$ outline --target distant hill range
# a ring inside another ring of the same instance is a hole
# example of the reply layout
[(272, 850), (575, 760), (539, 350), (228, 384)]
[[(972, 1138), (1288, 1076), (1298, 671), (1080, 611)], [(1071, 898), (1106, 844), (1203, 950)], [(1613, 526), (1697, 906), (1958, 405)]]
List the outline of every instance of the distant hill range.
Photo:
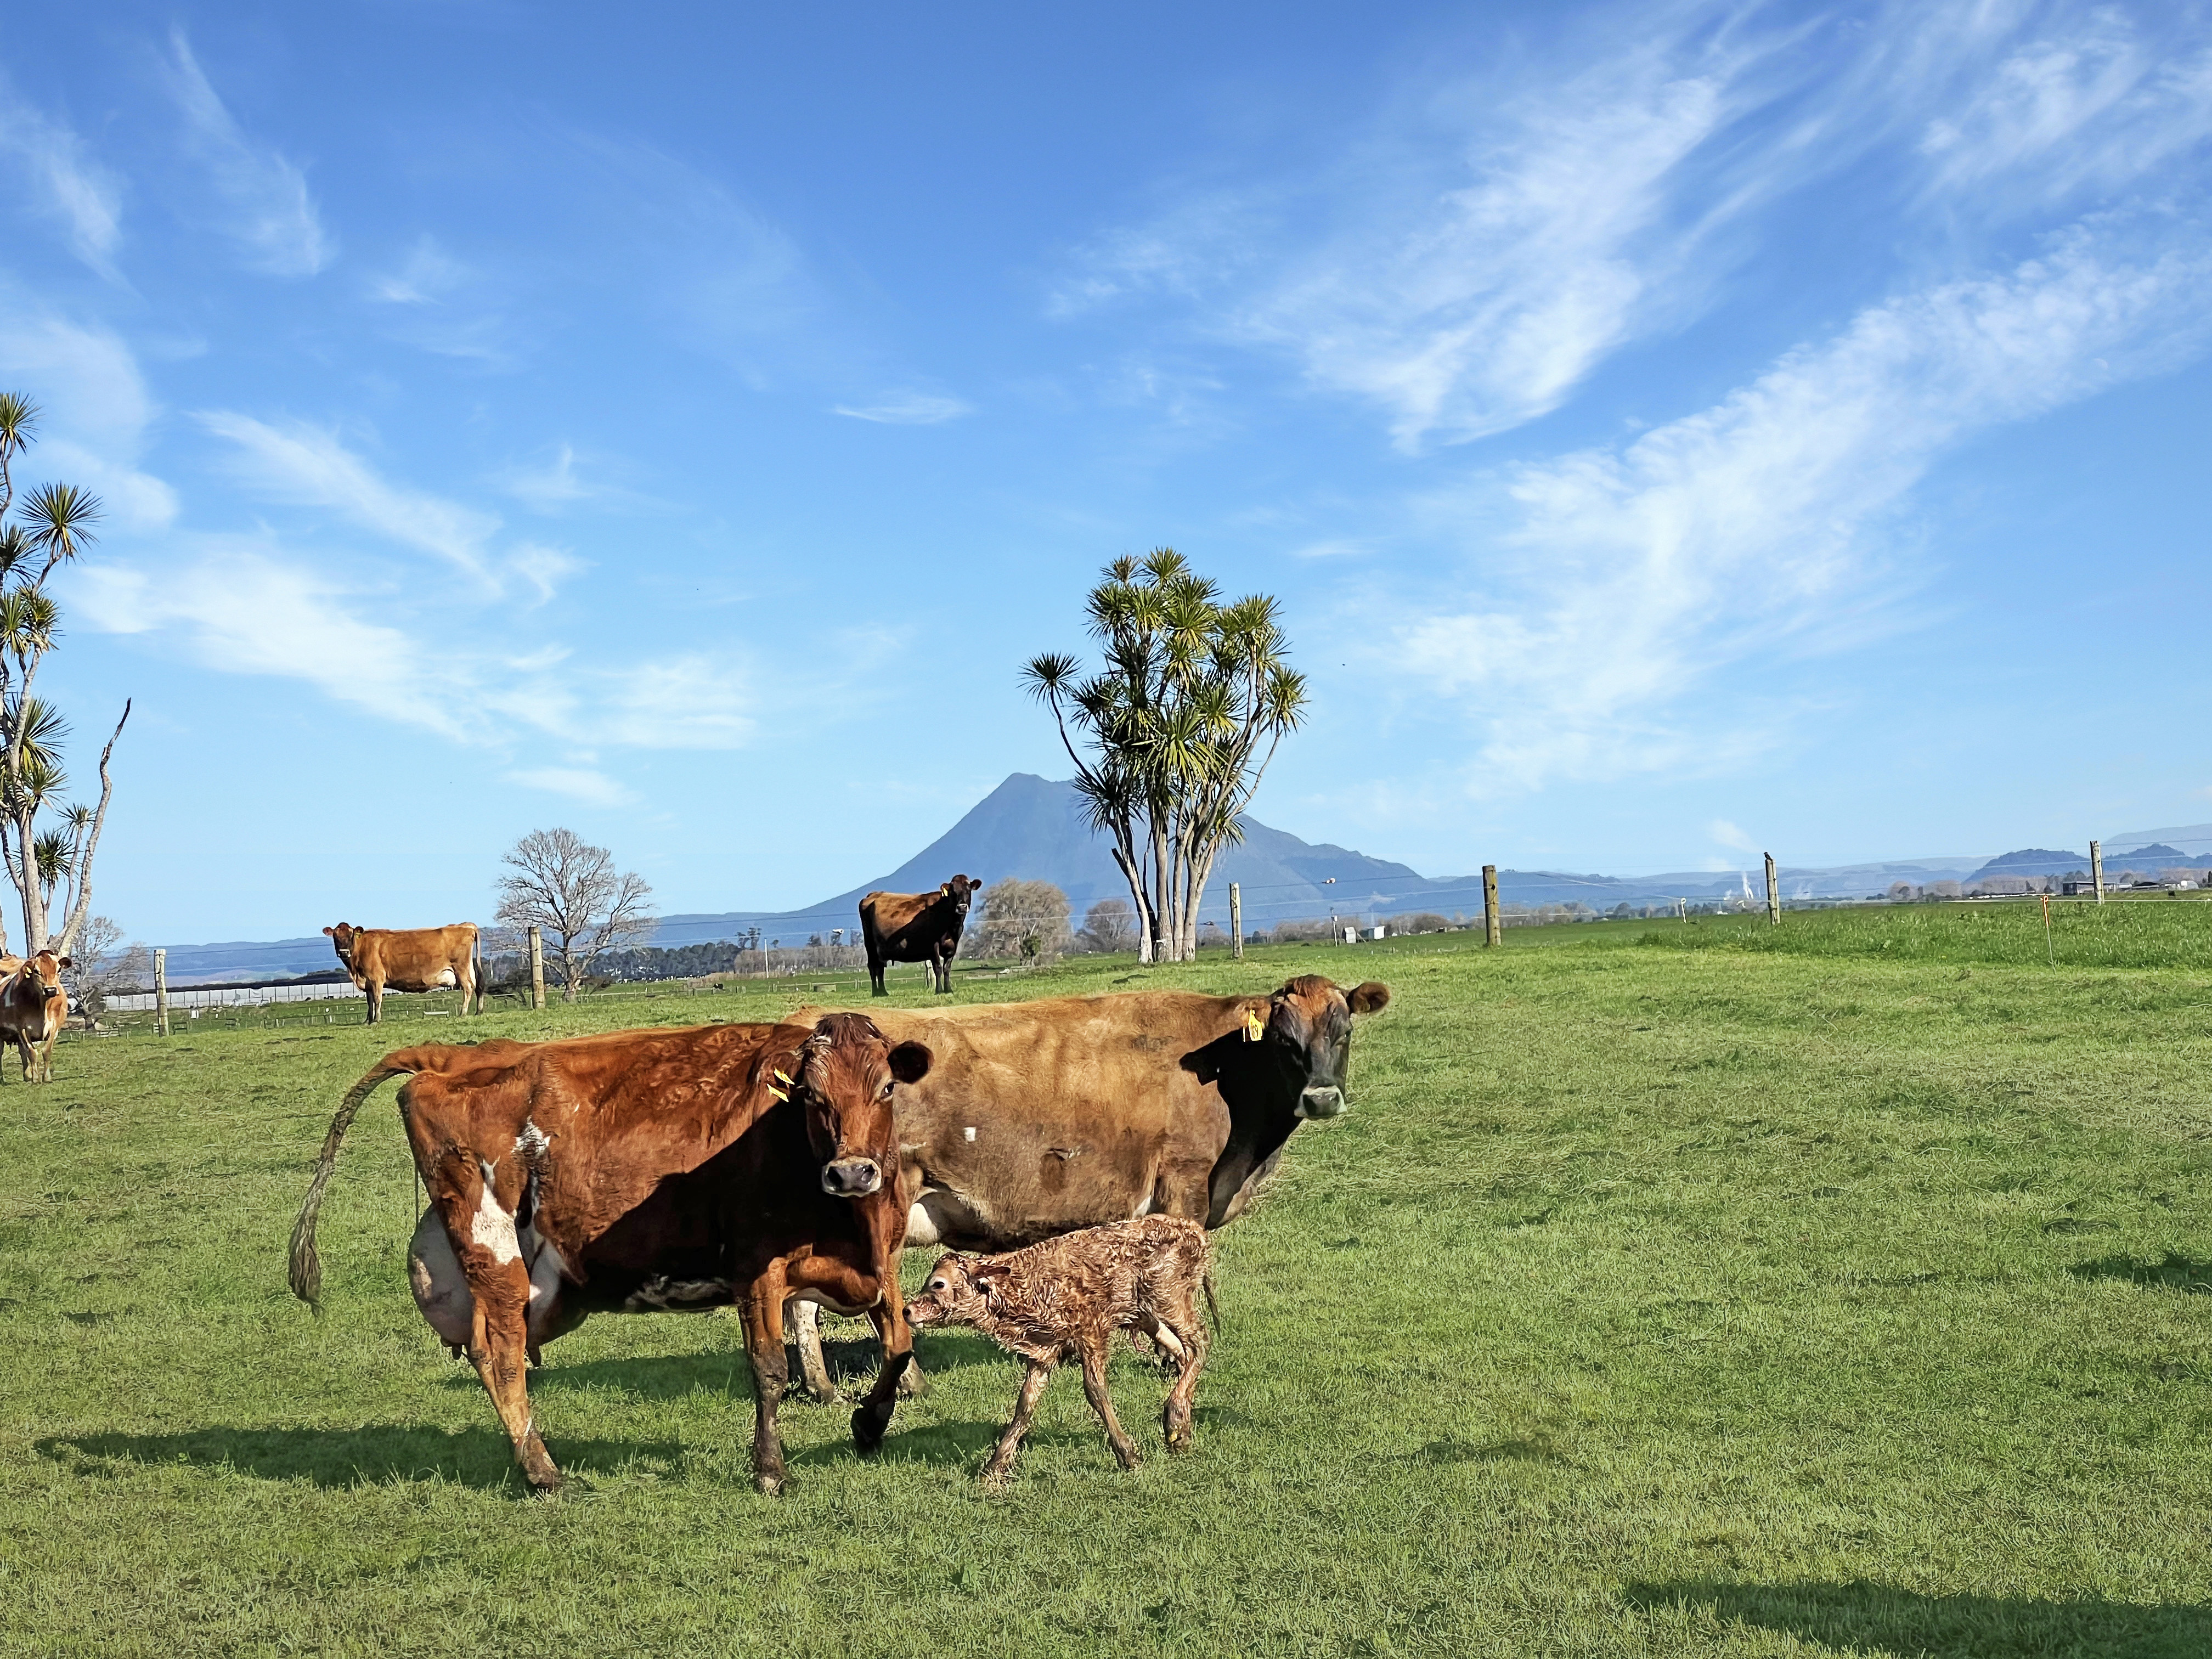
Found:
[[(757, 926), (763, 937), (793, 945), (841, 928), (853, 937), (859, 899), (870, 890), (925, 891), (959, 872), (990, 883), (1009, 878), (1049, 881), (1067, 891), (1077, 921), (1091, 902), (1127, 895), (1104, 837), (1086, 825), (1073, 783), (1018, 773), (1009, 776), (948, 830), (897, 868), (799, 910), (677, 914), (660, 918), (653, 945), (670, 946), (733, 939)], [(1224, 849), (1206, 890), (1202, 917), (1227, 926), (1230, 883), (1240, 884), (1247, 931), (1307, 918), (1381, 919), (1421, 911), (1479, 916), (1482, 904), (1479, 863), (1469, 874), (1430, 878), (1406, 866), (1331, 844), (1309, 842), (1246, 816), (1242, 842)], [(1782, 866), (1779, 878), (1788, 898), (1868, 897), (1901, 882), (1917, 886), (1947, 879), (1968, 884), (1987, 875), (2057, 875), (2087, 867), (2087, 854), (2030, 848), (1997, 857), (1937, 857), (1822, 867)], [(1631, 878), (1552, 871), (1500, 870), (1501, 900), (1519, 906), (1578, 902), (1600, 911), (1761, 890), (1756, 861), (1738, 871), (1691, 871)], [(319, 934), (295, 939), (168, 946), (167, 973), (176, 985), (321, 973), (337, 967), (329, 940)], [(2212, 866), (2212, 824), (2113, 836), (2105, 842), (2106, 871)]]

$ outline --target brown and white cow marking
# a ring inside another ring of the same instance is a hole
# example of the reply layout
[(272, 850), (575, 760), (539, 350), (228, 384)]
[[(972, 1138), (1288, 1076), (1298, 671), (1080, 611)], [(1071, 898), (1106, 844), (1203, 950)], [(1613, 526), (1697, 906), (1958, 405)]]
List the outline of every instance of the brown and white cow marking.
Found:
[(356, 989), (364, 990), (368, 1000), (367, 1024), (379, 1023), (385, 990), (419, 993), (459, 988), (462, 993), (462, 1012), (483, 1012), (477, 971), (478, 931), (473, 923), (453, 924), (441, 928), (401, 930), (365, 929), (342, 923), (324, 928)]
[(1029, 1362), (1013, 1417), (981, 1472), (986, 1485), (1006, 1482), (1054, 1369), (1069, 1358), (1079, 1362), (1087, 1396), (1122, 1468), (1136, 1468), (1139, 1455), (1115, 1414), (1106, 1377), (1112, 1339), (1121, 1332), (1150, 1338), (1171, 1356), (1179, 1373), (1163, 1409), (1163, 1430), (1169, 1451), (1188, 1450), (1192, 1443), (1192, 1401), (1210, 1342), (1196, 1304), (1201, 1289), (1212, 1305), (1209, 1248), (1204, 1228), (1194, 1219), (1152, 1216), (1066, 1234), (1010, 1254), (988, 1258), (946, 1255), (933, 1267), (923, 1295), (908, 1305), (908, 1317), (915, 1326), (969, 1325)]
[(0, 957), (0, 1044), (12, 1041), (18, 1049), (25, 1083), (52, 1081), (52, 1054), (55, 1042), (68, 1017), (68, 998), (60, 981), (61, 971), (73, 966), (72, 959), (43, 950), (27, 959), (10, 956)]
[(475, 1364), (532, 1486), (550, 1490), (562, 1479), (535, 1425), (525, 1380), (529, 1355), (594, 1312), (647, 1312), (735, 1305), (741, 1309), (758, 1404), (752, 1457), (757, 1486), (774, 1493), (786, 1479), (776, 1412), (787, 1384), (782, 1309), (793, 1297), (871, 1318), (882, 1340), (883, 1365), (874, 1389), (851, 1419), (856, 1445), (872, 1453), (886, 1432), (912, 1346), (896, 1275), (907, 1207), (899, 1194), (894, 1088), (920, 1080), (931, 1062), (925, 1047), (890, 1042), (864, 1017), (844, 1013), (806, 1025), (730, 1024), (617, 1033), (540, 1043), (428, 1044), (390, 1054), (347, 1095), (331, 1126), (293, 1237), (290, 1279), (295, 1292), (313, 1304), (320, 1295), (316, 1221), (342, 1137), (362, 1102), (383, 1079), (406, 1073), (400, 1110), (431, 1204), (410, 1254), (410, 1278), (426, 1320)]

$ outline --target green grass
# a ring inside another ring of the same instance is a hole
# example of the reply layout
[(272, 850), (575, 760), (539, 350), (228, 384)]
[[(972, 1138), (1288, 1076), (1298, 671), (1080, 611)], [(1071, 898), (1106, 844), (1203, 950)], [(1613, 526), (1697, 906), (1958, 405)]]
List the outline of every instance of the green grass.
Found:
[(2181, 968), (2212, 972), (2212, 902), (2177, 894), (2095, 904), (2088, 901), (2053, 900), (2047, 935), (2042, 904), (2035, 899), (1790, 912), (1778, 928), (1762, 915), (1711, 918), (1639, 928), (1639, 942), (1676, 948), (1768, 951), (1780, 954), (1879, 957), (1896, 961), (2011, 963), (2071, 967)]
[[(313, 1317), (283, 1288), (283, 1240), (337, 1095), (383, 1049), (434, 1035), (536, 1035), (708, 1015), (678, 994), (469, 1022), (396, 1016), (386, 1027), (214, 1030), (69, 1046), (54, 1086), (0, 1088), (0, 1646), (36, 1653), (1972, 1655), (2201, 1656), (2212, 1650), (2212, 1187), (2210, 970), (1923, 960), (1880, 945), (1882, 931), (1948, 926), (1899, 910), (1787, 925), (1863, 931), (1851, 952), (1636, 948), (1651, 924), (1516, 931), (1494, 952), (1469, 935), (1299, 949), (1140, 973), (1124, 959), (1022, 979), (962, 977), (963, 1000), (1151, 983), (1255, 990), (1304, 970), (1392, 983), (1391, 1008), (1360, 1026), (1348, 1117), (1301, 1130), (1268, 1200), (1218, 1238), (1224, 1330), (1200, 1395), (1198, 1451), (1172, 1462), (1158, 1451), (1158, 1379), (1129, 1358), (1114, 1384), (1147, 1465), (1117, 1473), (1071, 1376), (1056, 1382), (1011, 1493), (985, 1496), (972, 1474), (1012, 1401), (1016, 1367), (971, 1337), (925, 1335), (932, 1390), (902, 1408), (880, 1460), (853, 1458), (843, 1409), (787, 1409), (793, 1491), (763, 1500), (745, 1478), (750, 1408), (734, 1323), (726, 1315), (599, 1319), (556, 1346), (532, 1386), (547, 1442), (576, 1479), (557, 1501), (526, 1496), (479, 1386), (420, 1325), (400, 1272), (411, 1191), (387, 1092), (356, 1123), (325, 1220), (327, 1312)], [(805, 979), (725, 994), (712, 1012), (761, 1018), (814, 994)]]

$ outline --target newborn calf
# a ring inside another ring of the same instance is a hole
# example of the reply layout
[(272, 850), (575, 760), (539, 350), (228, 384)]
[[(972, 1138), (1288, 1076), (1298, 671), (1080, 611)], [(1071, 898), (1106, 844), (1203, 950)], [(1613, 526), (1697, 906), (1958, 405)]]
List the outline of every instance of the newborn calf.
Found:
[(1176, 1363), (1180, 1372), (1164, 1408), (1163, 1426), (1170, 1451), (1187, 1450), (1191, 1443), (1191, 1402), (1208, 1346), (1208, 1334), (1195, 1310), (1200, 1289), (1212, 1306), (1208, 1243), (1202, 1226), (1191, 1219), (1153, 1216), (1077, 1231), (1009, 1254), (985, 1258), (947, 1254), (934, 1265), (924, 1292), (906, 1307), (910, 1324), (970, 1325), (1029, 1362), (1014, 1416), (981, 1473), (986, 1485), (1006, 1481), (1053, 1369), (1071, 1357), (1082, 1364), (1085, 1392), (1123, 1468), (1136, 1467), (1139, 1455), (1115, 1416), (1106, 1382), (1111, 1340), (1119, 1332), (1139, 1333), (1156, 1340)]

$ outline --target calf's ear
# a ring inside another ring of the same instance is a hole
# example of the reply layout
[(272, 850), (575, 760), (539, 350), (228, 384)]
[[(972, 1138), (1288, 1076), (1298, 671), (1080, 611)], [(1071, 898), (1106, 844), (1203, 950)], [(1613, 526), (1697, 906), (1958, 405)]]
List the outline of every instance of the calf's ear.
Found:
[(1378, 1011), (1388, 1004), (1391, 994), (1388, 987), (1379, 982), (1369, 981), (1362, 983), (1349, 994), (1347, 1000), (1351, 1011), (1356, 1015)]
[(73, 961), (71, 957), (64, 956), (58, 959), (58, 967), (66, 969), (73, 967)]
[(919, 1042), (906, 1042), (893, 1048), (889, 1056), (889, 1065), (893, 1077), (899, 1083), (908, 1085), (918, 1083), (927, 1075), (933, 1065), (933, 1056), (927, 1047)]

